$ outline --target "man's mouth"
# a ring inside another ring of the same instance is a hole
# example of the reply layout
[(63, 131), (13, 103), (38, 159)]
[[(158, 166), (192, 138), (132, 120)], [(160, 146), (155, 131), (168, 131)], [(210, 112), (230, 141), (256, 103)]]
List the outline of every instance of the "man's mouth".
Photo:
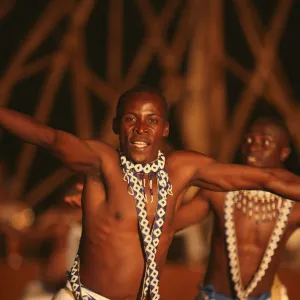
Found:
[(248, 155), (246, 158), (246, 162), (248, 165), (257, 166), (255, 167), (261, 166), (265, 163), (264, 162), (263, 158), (258, 156)]
[(247, 162), (250, 163), (256, 163), (257, 162), (257, 158), (253, 156), (247, 156)]
[(131, 141), (131, 143), (134, 147), (142, 150), (143, 149), (147, 148), (150, 144), (149, 142), (143, 141)]

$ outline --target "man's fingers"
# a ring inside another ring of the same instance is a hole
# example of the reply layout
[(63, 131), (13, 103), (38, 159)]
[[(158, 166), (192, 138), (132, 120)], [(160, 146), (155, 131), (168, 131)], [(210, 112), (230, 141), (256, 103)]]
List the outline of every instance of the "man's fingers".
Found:
[(64, 201), (72, 207), (81, 207), (81, 193), (80, 195), (66, 196), (64, 197)]
[(83, 184), (81, 183), (76, 183), (76, 188), (77, 190), (82, 192), (83, 190)]

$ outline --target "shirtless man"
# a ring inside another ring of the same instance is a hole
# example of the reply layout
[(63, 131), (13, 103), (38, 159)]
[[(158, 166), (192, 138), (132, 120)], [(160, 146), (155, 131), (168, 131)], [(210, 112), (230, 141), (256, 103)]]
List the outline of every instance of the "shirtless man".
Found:
[(75, 260), (66, 289), (59, 292), (55, 299), (122, 299), (147, 298), (147, 294), (153, 299), (160, 299), (159, 290), (159, 271), (165, 262), (167, 251), (174, 233), (174, 216), (181, 204), (183, 195), (191, 185), (219, 192), (244, 189), (262, 189), (271, 191), (292, 199), (300, 200), (300, 178), (286, 172), (284, 177), (276, 169), (262, 169), (245, 166), (222, 164), (197, 152), (180, 151), (171, 153), (166, 160), (163, 154), (159, 152), (163, 139), (168, 135), (169, 129), (167, 118), (167, 104), (163, 96), (152, 88), (141, 86), (132, 89), (124, 93), (119, 100), (113, 125), (114, 132), (119, 135), (121, 152), (99, 141), (84, 141), (68, 133), (50, 128), (24, 115), (5, 108), (0, 108), (0, 126), (27, 142), (43, 147), (74, 171), (85, 175), (85, 182), (82, 205), (83, 216), (82, 223), (82, 236), (79, 249), (79, 255)]
[[(226, 235), (230, 231), (225, 227), (224, 208), (226, 194), (201, 190), (192, 201), (181, 207), (175, 219), (175, 226), (177, 230), (201, 221), (211, 210), (214, 214), (214, 226), (212, 235), (211, 248), (207, 271), (204, 280), (204, 285), (198, 299), (220, 299), (224, 300), (235, 299), (249, 299), (240, 297), (236, 291), (229, 263), (228, 252), (226, 244)], [(275, 218), (267, 218), (268, 207), (266, 207), (265, 214), (260, 210), (257, 215), (253, 207), (251, 217), (249, 217), (249, 205), (255, 207), (255, 201), (246, 200), (247, 207), (243, 206), (243, 202), (235, 204), (234, 218), (238, 248), (238, 259), (233, 259), (239, 263), (241, 283), (244, 288), (248, 286), (258, 269), (278, 217), (278, 211), (282, 212), (283, 206), (275, 212)], [(259, 118), (251, 126), (242, 145), (242, 155), (245, 164), (262, 168), (280, 168), (285, 174), (284, 163), (290, 153), (290, 137), (287, 130), (279, 121), (266, 118)], [(300, 203), (295, 203), (290, 214), (285, 230), (265, 274), (257, 285), (249, 295), (250, 299), (269, 299), (273, 281), (279, 266), (286, 242), (292, 233), (300, 224)], [(275, 205), (277, 208), (279, 199), (275, 199)], [(261, 218), (256, 221), (256, 216)]]

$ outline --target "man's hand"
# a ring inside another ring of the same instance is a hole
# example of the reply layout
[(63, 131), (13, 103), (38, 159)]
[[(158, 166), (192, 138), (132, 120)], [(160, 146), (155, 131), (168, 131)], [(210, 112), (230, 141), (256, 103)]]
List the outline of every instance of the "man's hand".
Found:
[(64, 201), (72, 207), (76, 207), (81, 208), (81, 204), (83, 188), (83, 183), (79, 183), (81, 182), (77, 183), (76, 183), (75, 187), (76, 189), (75, 193), (69, 194), (68, 194), (64, 197)]

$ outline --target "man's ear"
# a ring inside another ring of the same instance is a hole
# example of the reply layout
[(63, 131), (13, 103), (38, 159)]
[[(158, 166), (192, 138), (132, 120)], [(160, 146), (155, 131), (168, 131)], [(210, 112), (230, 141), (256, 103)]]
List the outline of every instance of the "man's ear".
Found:
[(113, 119), (113, 127), (112, 125), (113, 129), (112, 127), (114, 133), (117, 135), (119, 134), (120, 130), (120, 122), (119, 117), (118, 119), (117, 117)]
[(169, 134), (169, 122), (166, 121), (166, 123), (163, 134), (163, 137), (167, 137)]
[(291, 153), (291, 148), (289, 147), (284, 147), (281, 152), (280, 158), (283, 163), (287, 158), (288, 158)]

